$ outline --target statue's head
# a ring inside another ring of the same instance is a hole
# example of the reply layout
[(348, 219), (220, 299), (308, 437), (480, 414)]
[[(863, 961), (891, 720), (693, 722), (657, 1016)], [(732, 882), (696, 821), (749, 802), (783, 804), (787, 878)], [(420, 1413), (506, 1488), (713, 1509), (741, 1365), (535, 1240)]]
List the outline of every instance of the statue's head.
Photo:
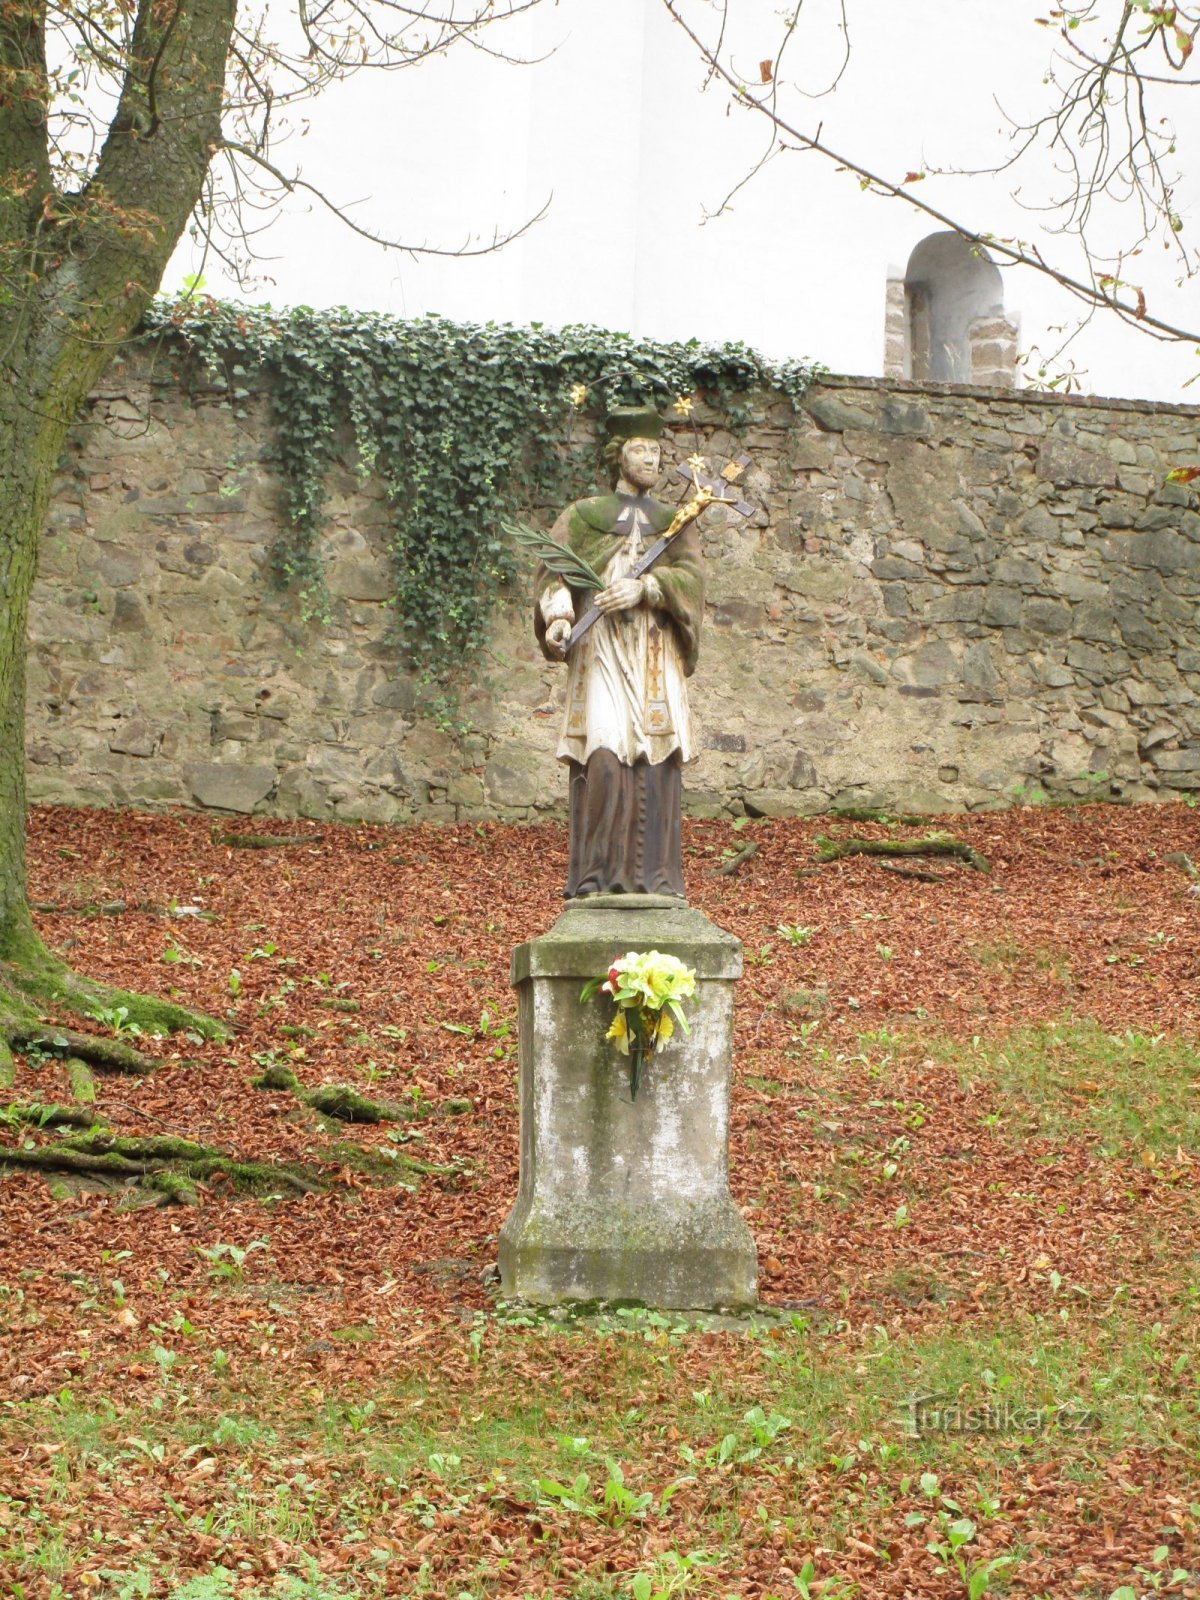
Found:
[(604, 448), (604, 458), (615, 484), (623, 478), (641, 493), (653, 488), (661, 473), (661, 448), (660, 437), (664, 428), (663, 418), (650, 407), (628, 407), (612, 410), (606, 420), (607, 439)]

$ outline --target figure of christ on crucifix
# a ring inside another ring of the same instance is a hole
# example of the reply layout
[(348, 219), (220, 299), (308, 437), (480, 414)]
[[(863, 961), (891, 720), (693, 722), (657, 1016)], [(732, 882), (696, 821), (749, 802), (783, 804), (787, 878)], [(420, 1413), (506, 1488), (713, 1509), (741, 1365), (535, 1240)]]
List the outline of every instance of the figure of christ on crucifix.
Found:
[(753, 508), (728, 499), (723, 486), (702, 480), (697, 469), (679, 471), (698, 491), (681, 512), (649, 496), (660, 475), (663, 419), (649, 408), (625, 408), (609, 414), (604, 454), (616, 480), (613, 494), (577, 501), (556, 522), (553, 536), (579, 554), (606, 583), (599, 593), (571, 588), (541, 568), (536, 579), (535, 634), (547, 659), (569, 661), (564, 725), (557, 753), (569, 766), (570, 845), (566, 898), (608, 893), (650, 893), (684, 898), (681, 845), (682, 765), (697, 755), (685, 681), (695, 669), (704, 599), (704, 574), (694, 520), (704, 506), (721, 499), (746, 514)]

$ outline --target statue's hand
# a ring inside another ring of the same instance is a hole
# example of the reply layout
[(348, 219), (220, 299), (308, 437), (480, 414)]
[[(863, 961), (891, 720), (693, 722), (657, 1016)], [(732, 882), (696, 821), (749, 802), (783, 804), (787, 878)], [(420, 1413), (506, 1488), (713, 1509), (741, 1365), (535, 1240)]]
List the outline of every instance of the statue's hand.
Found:
[(627, 576), (618, 579), (608, 587), (595, 595), (594, 604), (602, 614), (633, 608), (642, 603), (645, 592), (645, 586), (641, 578)]
[(554, 654), (561, 659), (565, 658), (572, 628), (571, 621), (564, 619), (558, 619), (548, 625), (545, 636), (547, 644)]

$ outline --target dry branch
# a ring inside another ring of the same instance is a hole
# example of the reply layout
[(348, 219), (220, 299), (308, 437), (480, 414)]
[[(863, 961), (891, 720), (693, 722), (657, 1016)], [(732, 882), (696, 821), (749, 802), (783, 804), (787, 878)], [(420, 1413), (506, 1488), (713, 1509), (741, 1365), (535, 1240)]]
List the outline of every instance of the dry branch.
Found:
[(735, 856), (713, 870), (711, 876), (732, 876), (750, 859), (759, 852), (759, 844), (752, 842), (742, 847)]
[(948, 875), (919, 868), (907, 867), (881, 860), (877, 864), (881, 870), (900, 877), (923, 882), (936, 883), (947, 881)]
[(213, 832), (213, 842), (218, 845), (246, 849), (270, 849), (320, 844), (324, 835), (316, 834), (284, 835), (266, 835)]

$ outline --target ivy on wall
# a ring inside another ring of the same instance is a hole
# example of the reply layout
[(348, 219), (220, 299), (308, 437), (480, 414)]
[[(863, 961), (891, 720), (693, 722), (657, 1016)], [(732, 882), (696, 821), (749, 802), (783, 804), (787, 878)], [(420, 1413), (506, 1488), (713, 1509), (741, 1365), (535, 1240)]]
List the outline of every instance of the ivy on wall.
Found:
[(210, 367), (225, 373), (232, 399), (243, 400), (264, 380), (273, 412), (275, 458), (283, 476), (285, 521), (271, 555), (276, 580), (296, 592), (306, 617), (328, 616), (321, 543), (327, 475), (349, 431), (361, 473), (379, 475), (389, 506), (388, 546), (394, 578), (395, 642), (402, 661), (421, 673), (431, 696), (443, 708), (486, 640), (488, 617), (499, 593), (516, 575), (516, 554), (498, 533), (501, 519), (554, 507), (600, 486), (600, 464), (592, 449), (570, 445), (572, 400), (595, 418), (612, 406), (650, 401), (666, 408), (678, 395), (693, 394), (722, 409), (735, 427), (743, 418), (747, 391), (768, 388), (798, 402), (817, 369), (803, 362), (770, 362), (742, 344), (658, 343), (584, 326), (565, 328), (459, 325), (436, 316), (409, 321), (343, 310), (249, 308), (205, 300), (155, 305), (145, 322), (148, 337), (180, 336)]

